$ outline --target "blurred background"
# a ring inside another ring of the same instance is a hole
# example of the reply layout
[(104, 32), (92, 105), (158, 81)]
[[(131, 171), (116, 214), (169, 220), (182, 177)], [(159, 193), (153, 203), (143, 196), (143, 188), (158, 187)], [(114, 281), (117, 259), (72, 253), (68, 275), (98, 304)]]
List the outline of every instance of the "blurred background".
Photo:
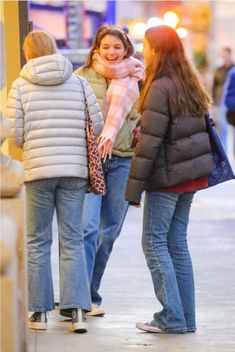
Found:
[(229, 47), (235, 51), (235, 1), (117, 1), (98, 0), (94, 1), (44, 0), (29, 0), (28, 5), (28, 17), (34, 29), (44, 29), (54, 36), (62, 53), (70, 58), (75, 68), (82, 65), (97, 29), (103, 23), (114, 24), (125, 30), (133, 41), (137, 52), (141, 51), (142, 41), (145, 29), (149, 26), (165, 23), (175, 28), (182, 39), (188, 56), (195, 64), (203, 76), (205, 83), (208, 87), (212, 84), (213, 69), (222, 63), (220, 53), (222, 47)]
[[(75, 69), (83, 64), (97, 30), (101, 24), (106, 23), (115, 25), (127, 32), (134, 44), (137, 56), (141, 57), (142, 42), (145, 30), (150, 26), (166, 24), (176, 29), (182, 40), (187, 55), (197, 68), (202, 82), (215, 103), (212, 109), (212, 113), (223, 138), (227, 151), (231, 151), (232, 159), (235, 159), (235, 129), (228, 125), (224, 113), (221, 109), (221, 100), (223, 87), (227, 73), (235, 62), (235, 0), (213, 1), (167, 1), (85, 0), (78, 1), (62, 0), (29, 0), (27, 1), (0, 1), (1, 47), (1, 99), (3, 116), (7, 93), (13, 81), (18, 76), (19, 72), (25, 61), (21, 48), (25, 37), (30, 30), (34, 29), (45, 30), (55, 38), (60, 52), (71, 60)], [(21, 151), (7, 144), (6, 151), (20, 161), (22, 157)]]
[(136, 57), (141, 58), (141, 53), (144, 33), (147, 28), (155, 25), (166, 24), (176, 29), (182, 41), (188, 57), (195, 65), (199, 72), (201, 81), (212, 98), (214, 103), (211, 110), (217, 128), (227, 153), (232, 155), (232, 162), (235, 157), (235, 130), (227, 123), (225, 109), (223, 105), (223, 88), (227, 74), (235, 62), (235, 0), (215, 1), (124, 1), (118, 0), (74, 1), (64, 0), (50, 1), (28, 0), (28, 19), (32, 29), (42, 29), (48, 31), (56, 40), (61, 53), (70, 59), (75, 69), (83, 64), (99, 25), (106, 23), (115, 25), (126, 31), (134, 44), (136, 51)]

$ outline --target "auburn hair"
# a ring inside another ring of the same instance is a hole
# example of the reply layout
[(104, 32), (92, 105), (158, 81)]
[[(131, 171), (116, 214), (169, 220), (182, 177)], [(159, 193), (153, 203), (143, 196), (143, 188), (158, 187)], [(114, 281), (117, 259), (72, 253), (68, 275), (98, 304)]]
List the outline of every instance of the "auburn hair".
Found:
[(143, 83), (138, 105), (138, 110), (142, 112), (144, 102), (150, 86), (153, 80), (166, 76), (170, 78), (173, 82), (177, 93), (174, 103), (179, 114), (184, 114), (189, 112), (196, 116), (203, 116), (208, 109), (211, 102), (210, 98), (201, 84), (196, 71), (186, 57), (182, 43), (176, 31), (170, 27), (162, 24), (161, 26), (151, 27), (145, 31), (145, 38), (150, 46), (154, 50), (156, 54), (151, 64), (146, 67), (145, 74), (145, 79)]
[(57, 49), (55, 41), (49, 34), (43, 31), (31, 31), (33, 32), (29, 32), (24, 41), (23, 45), (23, 49), (26, 59), (28, 60), (39, 57), (48, 55), (52, 55), (56, 53)]
[(132, 43), (125, 32), (118, 28), (107, 24), (104, 24), (99, 27), (86, 60), (85, 63), (84, 68), (88, 68), (91, 67), (92, 63), (93, 56), (96, 50), (100, 47), (102, 39), (107, 35), (115, 36), (116, 37), (120, 39), (127, 53), (126, 54), (124, 58), (127, 58), (134, 54), (134, 47)]

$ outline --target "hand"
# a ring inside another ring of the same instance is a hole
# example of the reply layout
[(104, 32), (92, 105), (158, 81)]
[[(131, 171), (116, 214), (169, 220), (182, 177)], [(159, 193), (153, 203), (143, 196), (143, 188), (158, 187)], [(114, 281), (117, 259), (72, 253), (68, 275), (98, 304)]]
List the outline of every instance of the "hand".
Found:
[(134, 138), (138, 141), (136, 142), (139, 142), (141, 131), (141, 126), (140, 125), (133, 130), (133, 134)]
[(139, 142), (140, 138), (141, 130), (141, 126), (139, 126), (135, 128), (132, 133), (133, 133), (133, 139), (131, 147), (134, 148), (135, 148), (136, 144)]
[(100, 136), (97, 141), (98, 145), (98, 150), (101, 157), (101, 158), (106, 159), (107, 157), (111, 158), (113, 146), (113, 142), (105, 137)]

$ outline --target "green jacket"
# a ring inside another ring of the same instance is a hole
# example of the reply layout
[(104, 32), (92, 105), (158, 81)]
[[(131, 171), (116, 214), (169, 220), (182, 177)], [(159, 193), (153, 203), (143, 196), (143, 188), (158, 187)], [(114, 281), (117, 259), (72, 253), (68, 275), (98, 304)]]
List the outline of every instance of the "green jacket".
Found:
[[(113, 149), (112, 154), (121, 157), (132, 157), (134, 154), (134, 150), (131, 146), (133, 138), (133, 131), (140, 117), (136, 109), (135, 104), (132, 109), (128, 115), (123, 126), (118, 135), (114, 144), (114, 148)], [(105, 104), (106, 94), (108, 87), (108, 81), (104, 77), (99, 74), (92, 68), (79, 68), (74, 73), (79, 75), (85, 78), (92, 88), (95, 94), (104, 117), (105, 111)]]

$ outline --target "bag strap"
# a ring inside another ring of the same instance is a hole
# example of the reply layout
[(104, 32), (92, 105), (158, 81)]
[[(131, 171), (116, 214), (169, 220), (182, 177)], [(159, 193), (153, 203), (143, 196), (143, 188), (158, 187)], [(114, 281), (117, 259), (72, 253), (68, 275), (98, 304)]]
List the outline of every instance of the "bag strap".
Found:
[(215, 127), (215, 125), (214, 121), (209, 112), (209, 111), (205, 113), (205, 118), (207, 123), (211, 123), (209, 124), (213, 127)]
[(85, 110), (86, 120), (90, 119), (89, 111), (88, 108), (88, 104), (86, 96), (85, 89), (83, 83), (83, 82), (79, 76), (80, 75), (76, 75), (77, 79), (79, 80), (81, 84), (84, 97), (85, 103)]

